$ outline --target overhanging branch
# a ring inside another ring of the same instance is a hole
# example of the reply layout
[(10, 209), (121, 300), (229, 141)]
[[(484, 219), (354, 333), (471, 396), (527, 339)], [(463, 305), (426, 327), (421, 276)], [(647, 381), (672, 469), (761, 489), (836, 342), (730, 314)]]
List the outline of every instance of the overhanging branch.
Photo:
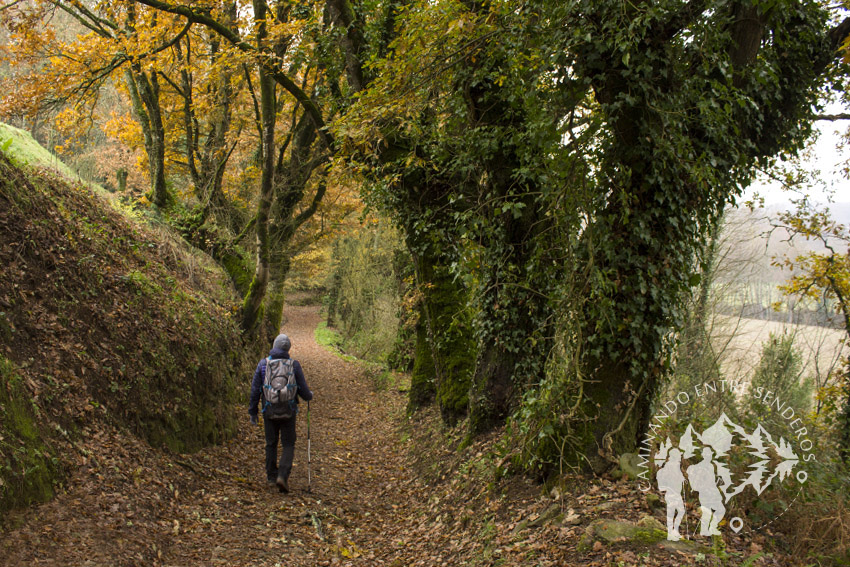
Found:
[(327, 128), (319, 108), (301, 88), (275, 64), (275, 57), (273, 53), (266, 53), (247, 42), (232, 29), (216, 20), (207, 13), (197, 11), (187, 6), (174, 5), (158, 0), (135, 0), (139, 3), (161, 11), (183, 16), (189, 21), (205, 26), (224, 38), (240, 51), (254, 55), (258, 61), (275, 81), (295, 98), (304, 108), (311, 117), (318, 132), (323, 141), (328, 148), (333, 148), (334, 140)]
[(814, 119), (818, 121), (831, 121), (850, 120), (850, 113), (840, 113), (836, 114), (825, 114), (815, 115)]

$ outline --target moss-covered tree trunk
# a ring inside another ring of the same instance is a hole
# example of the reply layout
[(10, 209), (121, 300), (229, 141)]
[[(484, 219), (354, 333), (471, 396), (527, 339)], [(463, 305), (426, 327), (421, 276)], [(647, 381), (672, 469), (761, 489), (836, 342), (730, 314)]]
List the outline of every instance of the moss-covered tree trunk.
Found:
[[(253, 331), (261, 319), (263, 302), (267, 289), (270, 270), (270, 262), (269, 213), (271, 208), (274, 184), (275, 162), (274, 147), (276, 114), (275, 83), (264, 67), (259, 67), (260, 100), (262, 123), (262, 168), (260, 194), (256, 217), (256, 235), (257, 245), (256, 266), (253, 278), (243, 304), (242, 325), (244, 331)], [(254, 0), (255, 19), (258, 23), (257, 39), (258, 47), (262, 50), (267, 33), (265, 21), (266, 5), (263, 0)]]
[(413, 367), (411, 375), (411, 383), (408, 400), (408, 412), (412, 412), (433, 402), (436, 392), (435, 382), (436, 374), (433, 357), (423, 310), (420, 305), (419, 314), (419, 319), (416, 325), (416, 331)]
[(165, 133), (159, 99), (159, 86), (155, 70), (149, 73), (144, 71), (139, 63), (135, 63), (126, 72), (127, 83), (134, 111), (141, 125), (143, 133), (150, 177), (152, 202), (159, 207), (167, 206), (167, 189), (165, 181)]
[[(412, 408), (435, 399), (439, 405), (443, 421), (453, 425), (467, 414), (476, 347), (469, 305), (471, 294), (450, 267), (460, 259), (463, 245), (456, 222), (447, 212), (463, 205), (451, 203), (458, 194), (456, 181), (447, 176), (435, 173), (433, 168), (406, 168), (396, 190), (400, 198), (393, 203), (405, 233), (405, 244), (412, 258), (417, 288), (421, 295), (414, 358), (414, 375), (421, 377), (422, 390), (411, 390), (410, 401)], [(388, 136), (388, 145), (381, 157), (388, 164), (395, 164), (395, 160), (405, 162), (415, 151), (409, 141), (399, 136)]]
[[(285, 283), (291, 265), (291, 261), (287, 250), (274, 250), (273, 259), (271, 264), (269, 288), (267, 292), (266, 303), (262, 326), (271, 343), (280, 332), (283, 316), (283, 310), (285, 303)], [(274, 258), (278, 254), (281, 258)]]
[[(469, 297), (461, 282), (450, 270), (450, 258), (436, 251), (433, 246), (424, 245), (414, 257), (417, 282), (422, 294), (422, 313), (431, 360), (433, 365), (435, 398), (440, 408), (443, 421), (452, 426), (467, 413), (472, 374), (475, 367), (475, 344), (468, 305)], [(419, 337), (417, 333), (417, 355), (419, 355)]]

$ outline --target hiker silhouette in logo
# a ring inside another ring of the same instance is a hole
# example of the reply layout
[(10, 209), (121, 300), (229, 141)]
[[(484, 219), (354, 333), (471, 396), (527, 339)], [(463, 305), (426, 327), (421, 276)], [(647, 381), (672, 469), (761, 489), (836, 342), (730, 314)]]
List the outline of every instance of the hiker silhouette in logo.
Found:
[[(298, 397), (308, 402), (314, 397), (306, 382), (300, 363), (289, 356), (291, 341), (284, 333), (276, 337), (268, 357), (260, 360), (253, 376), (249, 412), (251, 424), (258, 424), (258, 405), (261, 400), (265, 435), (265, 464), (267, 479), (270, 486), (277, 486), (280, 492), (289, 492), (288, 480), (290, 475), (294, 454), (294, 447), (296, 439), (296, 418), (298, 410)], [(279, 437), (282, 445), (281, 458), (277, 461), (277, 448)]]
[(671, 448), (668, 459), (662, 468), (658, 470), (656, 477), (658, 484), (659, 490), (665, 493), (665, 499), (667, 506), (667, 538), (671, 541), (680, 541), (679, 527), (685, 515), (685, 507), (683, 497), (684, 476), (681, 469), (682, 452), (677, 448)]
[(721, 535), (718, 526), (726, 511), (721, 493), (717, 486), (717, 477), (714, 463), (712, 459), (713, 454), (711, 448), (705, 446), (702, 450), (703, 460), (687, 468), (688, 481), (693, 489), (698, 493), (701, 511), (701, 527), (700, 534), (704, 536), (715, 535)]

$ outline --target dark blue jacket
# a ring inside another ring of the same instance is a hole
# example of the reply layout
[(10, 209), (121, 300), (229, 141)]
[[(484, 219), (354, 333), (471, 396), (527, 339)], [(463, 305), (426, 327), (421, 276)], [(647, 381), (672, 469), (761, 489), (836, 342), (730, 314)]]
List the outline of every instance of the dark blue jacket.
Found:
[[(263, 358), (258, 364), (253, 376), (250, 401), (249, 404), (249, 414), (253, 416), (258, 416), (258, 405), (260, 401), (264, 381), (267, 362), (267, 358)], [(299, 362), (294, 359), (293, 368), (297, 385), (297, 395), (295, 399), (296, 405), (299, 397), (307, 401), (312, 399), (313, 395), (306, 382), (303, 371)], [(271, 359), (290, 359), (289, 352), (277, 349), (273, 349), (269, 355)]]

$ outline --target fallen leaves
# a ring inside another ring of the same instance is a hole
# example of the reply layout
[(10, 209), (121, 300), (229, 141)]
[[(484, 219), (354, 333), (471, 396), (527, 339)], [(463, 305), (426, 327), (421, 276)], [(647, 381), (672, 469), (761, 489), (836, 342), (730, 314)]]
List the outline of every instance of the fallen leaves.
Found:
[[(368, 380), (355, 366), (314, 345), (311, 332), (319, 317), (313, 307), (287, 307), (287, 330), (316, 397), (312, 410), (312, 494), (306, 493), (306, 422), (299, 418), (294, 472), (290, 479), (291, 493), (285, 496), (267, 487), (263, 467), (263, 432), (240, 419), (237, 437), (219, 446), (179, 457), (156, 449), (99, 420), (82, 432), (83, 443), (71, 449), (79, 465), (66, 482), (66, 492), (21, 520), (20, 526), (3, 535), (1, 565), (103, 565), (200, 566), (215, 565), (311, 567), (315, 566), (426, 567), (465, 565), (601, 566), (615, 565), (668, 566), (694, 563), (694, 556), (663, 552), (649, 554), (596, 542), (587, 553), (575, 549), (588, 524), (603, 517), (635, 520), (646, 513), (642, 494), (625, 483), (571, 476), (547, 493), (527, 478), (515, 477), (496, 483), (487, 467), (474, 465), (485, 461), (496, 435), (476, 441), (464, 451), (456, 449), (462, 437), (444, 429), (436, 413), (421, 412), (411, 421), (404, 419), (406, 399), (398, 393), (368, 391)], [(403, 427), (412, 442), (398, 443)], [(352, 396), (365, 397), (369, 403), (353, 403)], [(361, 380), (362, 388), (352, 388), (348, 380)], [(232, 408), (244, 419), (244, 407)]]

